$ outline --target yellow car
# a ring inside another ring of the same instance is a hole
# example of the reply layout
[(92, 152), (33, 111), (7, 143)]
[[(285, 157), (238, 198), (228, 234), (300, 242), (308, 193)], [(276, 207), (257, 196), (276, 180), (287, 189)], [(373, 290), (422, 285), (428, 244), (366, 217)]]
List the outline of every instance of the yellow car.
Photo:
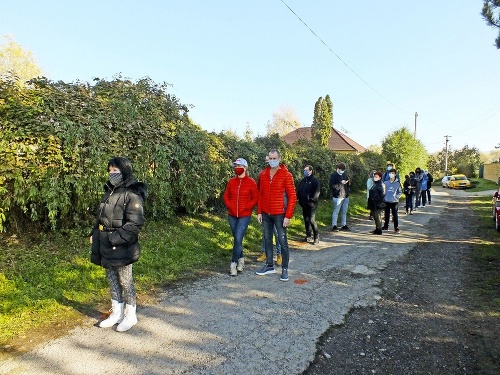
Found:
[(448, 187), (453, 189), (466, 188), (470, 188), (471, 185), (470, 182), (465, 175), (461, 174), (456, 174), (458, 175), (452, 175), (449, 181), (448, 186)]

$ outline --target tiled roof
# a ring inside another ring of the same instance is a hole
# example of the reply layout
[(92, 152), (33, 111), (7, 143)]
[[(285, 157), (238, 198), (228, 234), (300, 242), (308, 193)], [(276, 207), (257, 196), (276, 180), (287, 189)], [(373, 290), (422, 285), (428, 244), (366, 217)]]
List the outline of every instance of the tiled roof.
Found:
[[(363, 152), (367, 149), (356, 142), (346, 135), (342, 133), (334, 128), (332, 128), (332, 133), (329, 139), (328, 144), (328, 149), (335, 151), (348, 152)], [(311, 127), (303, 127), (295, 130), (283, 136), (282, 140), (291, 145), (300, 139), (311, 140)]]

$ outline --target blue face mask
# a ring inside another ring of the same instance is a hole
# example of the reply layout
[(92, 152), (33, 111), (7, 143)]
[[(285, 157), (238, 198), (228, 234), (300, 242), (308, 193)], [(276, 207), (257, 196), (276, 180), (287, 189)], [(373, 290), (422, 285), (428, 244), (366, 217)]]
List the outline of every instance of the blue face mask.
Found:
[(271, 168), (274, 168), (279, 166), (279, 160), (269, 160), (269, 164)]
[(304, 173), (304, 177), (308, 177), (309, 176), (309, 172), (307, 171), (302, 172)]
[(341, 176), (344, 172), (343, 170), (339, 170), (338, 172)]
[(392, 166), (387, 166), (387, 170), (389, 171), (392, 170)]

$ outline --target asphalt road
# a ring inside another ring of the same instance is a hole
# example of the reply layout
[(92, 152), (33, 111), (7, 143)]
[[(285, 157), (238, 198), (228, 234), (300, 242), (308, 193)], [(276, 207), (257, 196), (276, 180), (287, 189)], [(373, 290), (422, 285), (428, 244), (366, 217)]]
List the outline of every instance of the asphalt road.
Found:
[(323, 232), (319, 245), (291, 242), (290, 282), (281, 282), (279, 269), (275, 275), (256, 276), (255, 271), (260, 264), (248, 260), (246, 270), (237, 277), (221, 274), (189, 284), (161, 296), (155, 305), (138, 307), (138, 324), (125, 334), (96, 327), (94, 320), (89, 320), (66, 336), (47, 343), (26, 354), (8, 359), (0, 363), (0, 374), (36, 374), (216, 374), (301, 374), (314, 359), (319, 338), (330, 326), (342, 324), (352, 308), (375, 305), (380, 298), (380, 274), (388, 265), (406, 255), (418, 242), (429, 241), (427, 223), (445, 209), (448, 196), (455, 193), (438, 188), (433, 197), (432, 205), (420, 210), (414, 215), (400, 215), (401, 234), (396, 234), (392, 229), (380, 236), (369, 235), (374, 226), (373, 222), (361, 218), (348, 223), (351, 232)]

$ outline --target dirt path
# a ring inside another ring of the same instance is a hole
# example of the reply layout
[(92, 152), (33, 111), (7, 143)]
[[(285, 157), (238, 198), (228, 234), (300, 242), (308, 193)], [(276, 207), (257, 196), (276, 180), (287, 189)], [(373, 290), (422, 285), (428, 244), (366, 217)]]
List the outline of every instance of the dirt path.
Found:
[[(476, 275), (469, 258), (469, 247), (474, 241), (474, 222), (469, 213), (467, 197), (449, 197), (450, 192), (441, 191), (430, 206), (413, 215), (401, 218), (401, 235), (389, 230), (382, 236), (369, 235), (374, 223), (362, 218), (350, 220), (350, 232), (324, 232), (319, 245), (293, 243), (289, 283), (279, 282), (279, 275), (255, 276), (255, 270), (262, 265), (248, 259), (247, 269), (236, 278), (228, 276), (226, 271), (164, 293), (155, 303), (138, 307), (139, 324), (125, 334), (95, 327), (95, 319), (91, 319), (65, 336), (36, 347), (28, 353), (0, 362), (0, 374), (16, 375), (165, 374), (213, 375), (226, 374), (270, 374), (274, 375), (315, 374), (469, 374), (477, 373), (496, 374), (488, 369), (500, 368), (498, 362), (489, 351), (499, 333), (498, 327), (482, 316), (469, 298), (470, 275)], [(319, 341), (320, 355), (316, 355)]]
[(470, 213), (469, 198), (462, 192), (456, 192), (440, 216), (429, 221), (431, 242), (418, 242), (416, 247), (406, 256), (384, 270), (381, 276), (383, 293), (382, 298), (375, 307), (359, 309), (350, 314), (345, 325), (332, 328), (324, 334), (318, 346), (318, 353), (313, 363), (303, 375), (350, 374), (500, 374), (500, 358), (496, 357), (493, 348), (497, 347), (500, 330), (498, 319), (488, 318), (482, 311), (478, 310), (472, 297), (475, 278), (482, 275), (471, 260), (471, 244), (478, 239), (473, 235), (477, 222)]

